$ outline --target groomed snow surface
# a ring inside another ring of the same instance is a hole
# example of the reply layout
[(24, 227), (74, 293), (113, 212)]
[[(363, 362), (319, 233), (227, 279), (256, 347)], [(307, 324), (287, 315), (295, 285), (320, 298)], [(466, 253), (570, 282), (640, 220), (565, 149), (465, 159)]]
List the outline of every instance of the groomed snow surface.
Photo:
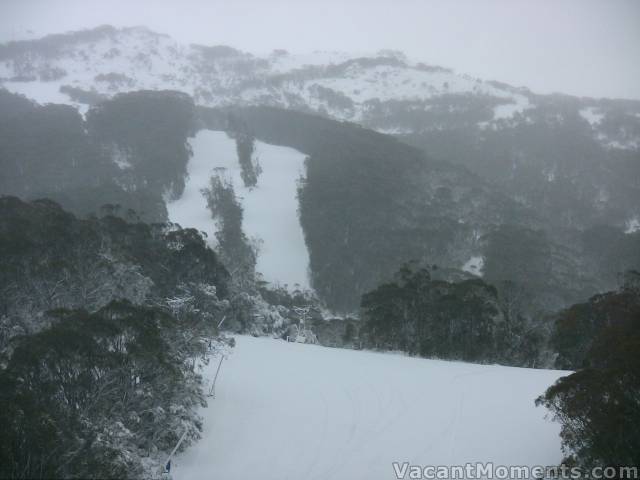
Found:
[(292, 148), (270, 145), (256, 140), (254, 155), (262, 169), (256, 188), (246, 188), (240, 174), (241, 170), (237, 154), (235, 141), (222, 131), (202, 130), (189, 142), (194, 154), (187, 165), (188, 177), (183, 195), (180, 199), (167, 205), (170, 220), (179, 224), (184, 228), (195, 228), (206, 233), (210, 244), (215, 247), (216, 226), (201, 189), (209, 187), (211, 175), (220, 175), (233, 183), (235, 193), (243, 208), (243, 230), (248, 237), (259, 240), (260, 248), (256, 268), (268, 282), (288, 285), (292, 287), (296, 284), (305, 289), (309, 288), (308, 273), (309, 257), (298, 215), (297, 181), (304, 172), (304, 154)]
[[(245, 480), (256, 478), (263, 480), (382, 480), (395, 478), (392, 462), (408, 462), (419, 465), (463, 465), (467, 462), (493, 462), (497, 465), (556, 465), (561, 459), (559, 425), (545, 419), (545, 409), (534, 407), (534, 399), (566, 372), (479, 365), (412, 358), (400, 355), (327, 348), (313, 345), (289, 343), (280, 340), (239, 336), (233, 354), (223, 363), (216, 387), (216, 396), (202, 412), (204, 419), (203, 439), (173, 461), (172, 474), (176, 480), (222, 479)], [(205, 372), (205, 378), (212, 379), (219, 361), (213, 358)]]

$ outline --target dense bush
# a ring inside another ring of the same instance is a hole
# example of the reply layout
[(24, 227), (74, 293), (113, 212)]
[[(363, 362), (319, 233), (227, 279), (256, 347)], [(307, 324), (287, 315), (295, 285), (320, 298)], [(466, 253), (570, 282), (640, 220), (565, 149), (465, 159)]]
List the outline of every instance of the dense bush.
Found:
[(112, 302), (94, 314), (83, 311), (57, 311), (51, 327), (33, 335), (18, 338), (14, 341), (12, 354), (5, 368), (0, 370), (0, 427), (3, 433), (0, 442), (0, 477), (7, 478), (127, 478), (149, 476), (147, 459), (158, 464), (158, 453), (171, 450), (186, 427), (190, 430), (188, 444), (199, 436), (200, 423), (195, 409), (205, 403), (200, 387), (201, 379), (192, 368), (192, 357), (203, 352), (202, 343), (187, 340), (189, 331), (172, 316), (158, 309), (137, 307), (125, 302)]
[(640, 424), (640, 290), (635, 286), (593, 298), (587, 303), (573, 307), (560, 316), (555, 341), (561, 352), (561, 365), (571, 364), (582, 369), (570, 375), (562, 378), (537, 400), (537, 404), (549, 408), (555, 417), (562, 425), (561, 434), (566, 461), (588, 469), (597, 466), (628, 466), (640, 464), (640, 435), (635, 427)]
[(433, 279), (431, 268), (413, 268), (407, 264), (398, 272), (395, 281), (384, 284), (362, 297), (362, 318), (364, 323), (361, 333), (365, 335), (366, 343), (374, 348), (395, 349), (422, 356), (482, 362), (501, 362), (511, 364), (534, 365), (538, 355), (537, 340), (526, 333), (521, 318), (511, 318), (504, 313), (496, 289), (480, 279), (452, 282)]
[(162, 304), (166, 299), (185, 294), (198, 296), (200, 292), (211, 291), (215, 299), (223, 299), (227, 292), (228, 273), (213, 251), (208, 248), (199, 233), (194, 230), (183, 230), (165, 225), (150, 226), (142, 223), (131, 223), (114, 216), (81, 220), (64, 211), (55, 203), (45, 200), (27, 203), (12, 197), (0, 197), (0, 350), (13, 336), (35, 332), (47, 325), (42, 313), (57, 308), (86, 309), (90, 311), (103, 307), (113, 299), (126, 299), (136, 304)]
[(135, 183), (161, 194), (167, 191), (175, 198), (183, 192), (187, 163), (190, 156), (190, 151), (186, 142), (187, 137), (194, 129), (195, 108), (192, 100), (188, 95), (177, 92), (140, 91), (115, 96), (112, 100), (98, 104), (87, 114), (87, 124), (90, 134), (99, 145), (125, 154), (130, 164)]
[(0, 169), (3, 173), (0, 177), (0, 194), (9, 194), (30, 197), (41, 195), (47, 192), (59, 192), (69, 188), (98, 186), (104, 178), (111, 176), (109, 160), (100, 154), (99, 149), (90, 142), (84, 131), (83, 121), (77, 110), (69, 106), (57, 105), (38, 106), (21, 97), (0, 90)]
[(204, 354), (204, 345), (217, 335), (217, 324), (228, 309), (227, 297), (229, 274), (198, 232), (164, 224), (151, 226), (110, 215), (80, 220), (47, 199), (26, 203), (14, 197), (0, 197), (0, 402), (3, 407), (0, 417), (0, 477), (25, 478), (116, 478), (147, 477), (186, 428), (190, 431), (186, 445), (198, 437), (200, 425), (195, 409), (203, 403), (200, 378), (194, 368), (196, 358)]
[(120, 95), (112, 100), (101, 102), (89, 112), (86, 123), (76, 110), (70, 106), (56, 105), (39, 106), (22, 97), (0, 90), (0, 169), (4, 173), (0, 178), (0, 194), (20, 196), (25, 199), (46, 197), (55, 199), (77, 214), (97, 213), (100, 206), (106, 203), (119, 204), (124, 210), (135, 209), (143, 220), (153, 222), (166, 221), (167, 215), (163, 197), (165, 193), (179, 194), (183, 189), (187, 163), (190, 153), (186, 142), (194, 121), (194, 107), (190, 97), (172, 92), (142, 92)]
[(245, 285), (249, 282), (253, 282), (257, 257), (257, 252), (244, 232), (242, 227), (243, 211), (241, 206), (235, 195), (233, 184), (220, 176), (212, 176), (209, 187), (203, 192), (207, 200), (208, 207), (211, 212), (212, 220), (216, 222), (218, 227), (215, 235), (218, 243), (218, 249), (225, 264), (233, 272), (234, 280)]
[(610, 292), (594, 296), (586, 302), (574, 305), (560, 312), (555, 319), (555, 326), (551, 339), (551, 345), (558, 354), (556, 361), (556, 367), (566, 369), (578, 369), (588, 367), (590, 360), (590, 354), (594, 344), (603, 334), (611, 329), (617, 329), (623, 331), (632, 327), (640, 315), (640, 295), (637, 288), (628, 287), (615, 292)]

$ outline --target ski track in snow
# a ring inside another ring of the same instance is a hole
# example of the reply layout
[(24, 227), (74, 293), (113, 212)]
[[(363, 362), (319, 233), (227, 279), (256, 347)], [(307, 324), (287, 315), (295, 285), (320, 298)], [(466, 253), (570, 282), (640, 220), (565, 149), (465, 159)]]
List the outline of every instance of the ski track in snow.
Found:
[[(413, 358), (400, 355), (338, 349), (284, 342), (279, 340), (238, 336), (235, 350), (223, 366), (216, 388), (217, 395), (202, 412), (204, 419), (203, 439), (175, 459), (173, 473), (175, 480), (225, 479), (238, 480), (257, 478), (264, 480), (382, 480), (395, 478), (392, 466), (393, 461), (422, 465), (463, 465), (467, 462), (493, 462), (506, 465), (555, 465), (561, 460), (559, 425), (545, 419), (546, 410), (534, 406), (534, 399), (566, 372), (480, 365)], [(203, 374), (212, 380), (218, 362), (212, 361)]]
[(248, 237), (261, 240), (256, 268), (268, 282), (309, 288), (308, 273), (309, 257), (298, 215), (297, 182), (304, 171), (304, 155), (295, 149), (267, 144), (259, 141), (255, 142), (254, 158), (257, 158), (262, 170), (256, 188), (246, 188), (241, 177), (235, 142), (223, 131), (201, 130), (190, 142), (193, 153), (188, 165), (188, 177), (183, 195), (180, 199), (167, 204), (169, 218), (183, 227), (195, 228), (206, 233), (210, 246), (215, 246), (216, 226), (201, 190), (208, 187), (212, 175), (218, 173), (233, 183), (235, 193), (243, 208), (243, 230)]
[[(193, 228), (206, 233), (208, 242), (211, 246), (215, 245), (215, 236), (216, 228), (206, 201), (201, 190), (208, 187), (218, 159), (236, 156), (235, 146), (234, 142), (216, 142), (213, 136), (205, 134), (201, 131), (194, 138), (189, 140), (193, 155), (187, 166), (187, 177), (182, 197), (172, 202), (167, 202), (167, 208), (169, 219), (173, 222), (177, 223), (184, 228)], [(217, 136), (226, 135), (219, 131)]]

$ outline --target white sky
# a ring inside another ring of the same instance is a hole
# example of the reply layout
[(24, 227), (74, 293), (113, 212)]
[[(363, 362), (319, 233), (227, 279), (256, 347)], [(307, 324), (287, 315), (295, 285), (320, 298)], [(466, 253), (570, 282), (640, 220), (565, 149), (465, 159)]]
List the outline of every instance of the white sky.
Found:
[(555, 91), (587, 96), (640, 98), (640, 0), (188, 0), (0, 0), (0, 41), (22, 38), (29, 29), (39, 35), (87, 28), (103, 24), (121, 26), (144, 25), (185, 42), (229, 45), (248, 51), (261, 53), (280, 48), (302, 53), (317, 50), (339, 50), (353, 52), (372, 52), (384, 48), (401, 49), (414, 59), (454, 68), (458, 72), (528, 87), (537, 92), (546, 93)]

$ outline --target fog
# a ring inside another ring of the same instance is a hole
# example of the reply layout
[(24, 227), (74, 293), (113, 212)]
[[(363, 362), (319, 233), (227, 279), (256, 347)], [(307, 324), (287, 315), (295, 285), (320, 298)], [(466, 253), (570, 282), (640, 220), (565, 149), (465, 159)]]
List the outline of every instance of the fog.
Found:
[(640, 111), (640, 0), (0, 0), (0, 478), (259, 479), (504, 478), (570, 476), (626, 478), (640, 462)]
[(283, 48), (293, 52), (307, 52), (317, 50), (337, 50), (353, 52), (371, 52), (385, 48), (402, 50), (414, 59), (448, 67), (485, 79), (495, 79), (519, 86), (526, 86), (539, 93), (563, 92), (582, 96), (640, 98), (640, 3), (633, 1), (595, 1), (591, 0), (537, 1), (492, 0), (488, 1), (346, 0), (237, 0), (143, 1), (112, 0), (103, 2), (80, 0), (3, 0), (0, 6), (0, 40), (6, 41), (109, 24), (120, 26), (143, 25), (171, 35), (180, 41), (208, 44), (227, 44), (250, 52), (263, 53), (276, 48)]

